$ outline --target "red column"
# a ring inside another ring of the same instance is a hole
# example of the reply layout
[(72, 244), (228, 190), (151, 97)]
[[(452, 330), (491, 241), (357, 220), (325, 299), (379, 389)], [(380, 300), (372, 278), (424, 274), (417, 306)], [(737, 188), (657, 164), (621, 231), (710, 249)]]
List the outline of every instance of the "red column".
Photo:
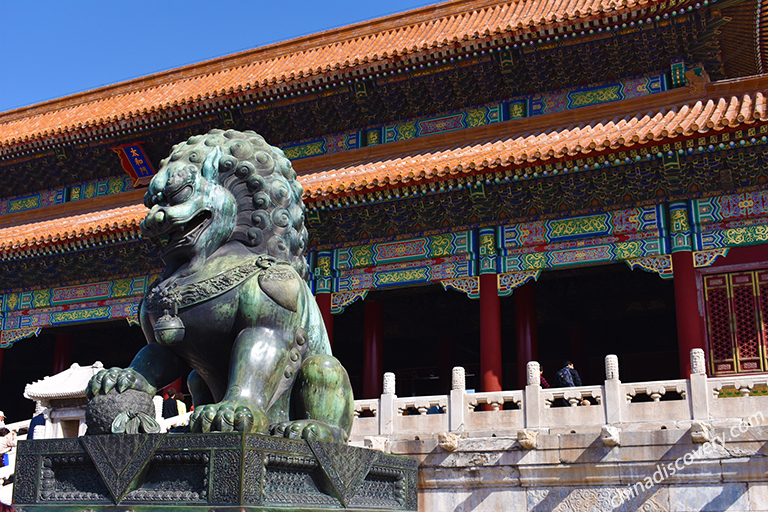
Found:
[(481, 376), (480, 383), (482, 392), (502, 391), (502, 358), (500, 304), (497, 288), (497, 274), (480, 274), (480, 324)]
[(55, 340), (55, 346), (53, 367), (52, 374), (57, 374), (67, 369), (71, 366), (72, 342), (72, 334), (57, 334)]
[(538, 359), (537, 348), (537, 331), (534, 281), (530, 281), (514, 290), (516, 322), (517, 362), (517, 383), (519, 388), (524, 388), (527, 383), (527, 362)]
[(382, 303), (375, 301), (364, 301), (364, 347), (363, 386), (363, 398), (377, 398), (382, 394), (383, 365), (383, 310)]
[(672, 254), (676, 314), (681, 378), (689, 378), (691, 370), (690, 363), (690, 351), (694, 348), (705, 348), (704, 339), (702, 328), (703, 322), (699, 310), (699, 298), (697, 289), (692, 255), (691, 251), (679, 251)]
[(333, 316), (331, 312), (332, 300), (332, 293), (318, 293), (315, 297), (323, 318), (326, 329), (331, 346), (333, 346)]

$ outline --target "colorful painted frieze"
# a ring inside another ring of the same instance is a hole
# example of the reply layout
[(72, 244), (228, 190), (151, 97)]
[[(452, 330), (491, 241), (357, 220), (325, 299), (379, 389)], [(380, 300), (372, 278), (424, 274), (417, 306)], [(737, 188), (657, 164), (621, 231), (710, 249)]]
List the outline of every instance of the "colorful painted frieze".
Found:
[(118, 299), (111, 299), (48, 307), (10, 311), (3, 314), (2, 331), (9, 331), (48, 327), (68, 324), (123, 319), (137, 316), (141, 297), (129, 297)]
[(472, 252), (474, 237), (472, 231), (462, 231), (393, 242), (385, 242), (352, 247), (335, 250), (333, 256), (333, 270), (339, 270), (377, 266), (392, 263), (467, 254)]
[(668, 90), (664, 74), (657, 74), (648, 76), (638, 77), (623, 82), (605, 83), (589, 87), (571, 88), (558, 91), (532, 95), (527, 100), (526, 111), (528, 116), (547, 114), (583, 107), (663, 92)]
[(607, 237), (612, 237), (612, 241), (620, 241), (645, 240), (649, 237), (663, 238), (666, 233), (666, 223), (662, 204), (648, 207), (638, 207), (584, 216), (561, 219), (552, 219), (520, 223), (498, 227), (498, 237), (499, 249), (502, 254), (508, 254), (514, 250), (528, 247), (534, 250), (540, 250), (552, 244)]
[(499, 227), (497, 231), (500, 259), (499, 268), (501, 274), (614, 262), (667, 254), (668, 250), (666, 218), (662, 204), (648, 207), (639, 207), (564, 219), (553, 219), (529, 222)]
[(354, 131), (327, 135), (315, 139), (286, 144), (280, 146), (287, 158), (292, 160), (356, 149), (360, 146), (360, 141), (361, 133)]
[(0, 310), (5, 311), (17, 311), (58, 306), (63, 306), (100, 300), (142, 296), (147, 290), (149, 285), (160, 276), (153, 275), (107, 281), (70, 286), (57, 287), (49, 289), (32, 290), (23, 292), (10, 293), (3, 295)]
[(66, 202), (120, 193), (133, 189), (131, 177), (123, 176), (91, 181), (66, 187), (46, 190), (29, 195), (0, 199), (0, 215), (16, 213), (62, 204)]
[(476, 274), (474, 259), (469, 255), (462, 255), (443, 258), (431, 258), (377, 266), (361, 269), (342, 270), (338, 272), (338, 277), (334, 279), (336, 292), (343, 292), (355, 290), (364, 290), (379, 289), (427, 284), (431, 282), (472, 276)]
[(693, 245), (695, 250), (704, 250), (758, 244), (768, 242), (768, 190), (759, 190), (695, 200), (691, 201), (691, 212), (693, 224)]

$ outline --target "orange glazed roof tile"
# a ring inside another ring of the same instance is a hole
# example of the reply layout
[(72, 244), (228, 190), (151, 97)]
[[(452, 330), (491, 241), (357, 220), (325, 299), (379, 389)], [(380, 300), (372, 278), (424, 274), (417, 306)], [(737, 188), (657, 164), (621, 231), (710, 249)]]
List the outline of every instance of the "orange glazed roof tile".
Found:
[(555, 159), (568, 160), (581, 158), (602, 152), (623, 150), (644, 145), (657, 145), (668, 139), (693, 136), (768, 120), (768, 75), (755, 78), (727, 81), (709, 85), (711, 91), (706, 97), (684, 101), (691, 95), (686, 87), (648, 97), (628, 100), (465, 130), (442, 136), (438, 135), (301, 160), (294, 162), (307, 200), (315, 200), (394, 185), (404, 186), (413, 185), (412, 181), (434, 180), (497, 167), (519, 167), (543, 164)]
[[(637, 98), (448, 133), (294, 161), (307, 200), (312, 201), (389, 186), (409, 186), (421, 180), (438, 180), (498, 167), (510, 168), (544, 164), (553, 160), (572, 160), (600, 153), (662, 144), (677, 137), (695, 137), (768, 120), (768, 75), (708, 84), (708, 93), (694, 98), (686, 87), (647, 97)], [(127, 231), (136, 231), (147, 210), (141, 203), (141, 189), (114, 200), (107, 196), (96, 199), (91, 205), (72, 203), (40, 210), (39, 216), (50, 210), (47, 218), (5, 228), (0, 217), (0, 253), (14, 253)], [(135, 202), (126, 206), (108, 207), (109, 201)], [(63, 207), (80, 208), (75, 214)], [(80, 213), (90, 207), (96, 211)]]
[(659, 4), (663, 0), (520, 0), (505, 2), (494, 0), (452, 0), (447, 2), (315, 34), (205, 62), (0, 114), (0, 146), (10, 146), (42, 138), (51, 137), (92, 127), (118, 123), (123, 120), (242, 91), (268, 88), (277, 84), (309, 79), (313, 76), (347, 70), (390, 58), (502, 33), (515, 35), (556, 25), (581, 22), (607, 15), (614, 17)]
[(134, 205), (96, 211), (89, 213), (0, 228), (0, 253), (4, 253), (33, 250), (52, 245), (59, 245), (126, 231), (135, 231), (148, 210), (142, 203)]

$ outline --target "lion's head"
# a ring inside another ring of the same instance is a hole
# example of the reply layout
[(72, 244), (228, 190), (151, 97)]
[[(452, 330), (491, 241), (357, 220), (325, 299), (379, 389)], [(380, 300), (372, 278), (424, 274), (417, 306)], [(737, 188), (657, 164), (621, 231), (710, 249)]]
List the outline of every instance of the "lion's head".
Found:
[(174, 147), (169, 157), (161, 161), (160, 168), (150, 184), (143, 201), (150, 210), (141, 225), (142, 233), (149, 238), (168, 237), (162, 256), (171, 273), (185, 266), (194, 267), (227, 242), (239, 242), (257, 254), (265, 254), (284, 261), (289, 261), (303, 278), (307, 276), (307, 265), (303, 255), (308, 236), (304, 223), (304, 206), (302, 202), (302, 189), (290, 162), (281, 150), (268, 144), (261, 136), (252, 131), (212, 130), (208, 134), (194, 136)]

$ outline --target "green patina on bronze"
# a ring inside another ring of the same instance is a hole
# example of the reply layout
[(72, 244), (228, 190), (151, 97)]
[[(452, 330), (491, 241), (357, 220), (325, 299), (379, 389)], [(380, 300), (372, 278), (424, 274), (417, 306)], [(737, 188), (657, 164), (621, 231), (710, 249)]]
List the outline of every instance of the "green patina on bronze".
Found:
[[(195, 408), (190, 420), (191, 432), (221, 432), (234, 431), (266, 433), (292, 438), (346, 442), (353, 421), (353, 397), (347, 373), (332, 353), (321, 315), (306, 282), (308, 272), (303, 253), (307, 242), (301, 187), (291, 164), (280, 149), (270, 146), (257, 133), (215, 130), (176, 145), (150, 184), (144, 200), (150, 210), (140, 227), (145, 238), (163, 242), (163, 259), (167, 267), (162, 279), (152, 285), (140, 308), (140, 323), (148, 342), (127, 369), (114, 368), (97, 373), (88, 385), (90, 397), (110, 394), (114, 399), (100, 401), (102, 409), (107, 402), (118, 412), (123, 391), (133, 389), (152, 395), (186, 373)], [(100, 432), (106, 428), (89, 424), (89, 431)]]

